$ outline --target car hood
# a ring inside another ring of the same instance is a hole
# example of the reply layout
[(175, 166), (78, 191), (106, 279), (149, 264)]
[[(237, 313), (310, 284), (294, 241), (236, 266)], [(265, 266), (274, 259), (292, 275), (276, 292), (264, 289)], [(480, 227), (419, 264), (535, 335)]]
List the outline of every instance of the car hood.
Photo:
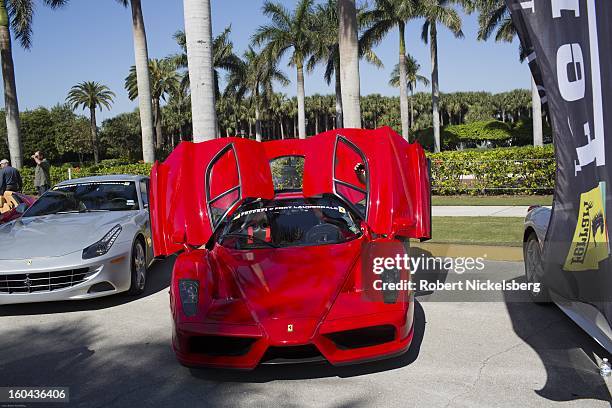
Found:
[(0, 226), (0, 260), (21, 259), (32, 259), (46, 257), (56, 257), (65, 255), (73, 252), (80, 251), (101, 239), (114, 225), (127, 223), (135, 216), (135, 212), (125, 212), (104, 212), (73, 214), (63, 214), (22, 218)]
[(329, 310), (361, 253), (362, 238), (342, 244), (274, 249), (261, 249), (250, 251), (235, 251), (224, 249), (217, 252), (215, 267), (232, 272), (243, 296), (252, 311), (262, 323), (266, 321), (299, 318), (319, 321)]

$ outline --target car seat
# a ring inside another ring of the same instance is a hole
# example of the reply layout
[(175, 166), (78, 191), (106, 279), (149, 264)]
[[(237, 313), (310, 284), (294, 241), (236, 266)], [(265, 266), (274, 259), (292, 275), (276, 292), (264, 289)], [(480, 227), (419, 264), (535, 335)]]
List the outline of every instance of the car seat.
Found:
[(5, 199), (4, 196), (0, 195), (0, 214), (2, 214), (9, 211), (10, 209), (8, 206), (8, 204)]
[(5, 191), (4, 196), (5, 200), (8, 205), (9, 209), (11, 209), (15, 208), (20, 204), (20, 200), (18, 200), (16, 195), (15, 195), (10, 191)]

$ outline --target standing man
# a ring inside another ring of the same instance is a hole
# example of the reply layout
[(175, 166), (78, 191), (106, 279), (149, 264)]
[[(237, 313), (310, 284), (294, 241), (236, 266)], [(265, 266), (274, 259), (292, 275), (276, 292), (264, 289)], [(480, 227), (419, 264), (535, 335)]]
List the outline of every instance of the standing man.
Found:
[(37, 151), (31, 158), (36, 162), (35, 177), (35, 182), (34, 184), (39, 196), (43, 195), (49, 189), (51, 184), (50, 171), (50, 166), (49, 162), (45, 159), (43, 154), (41, 151)]
[(21, 192), (23, 187), (22, 179), (20, 174), (18, 170), (10, 165), (9, 161), (5, 159), (0, 161), (0, 195), (3, 195), (6, 191), (15, 192)]

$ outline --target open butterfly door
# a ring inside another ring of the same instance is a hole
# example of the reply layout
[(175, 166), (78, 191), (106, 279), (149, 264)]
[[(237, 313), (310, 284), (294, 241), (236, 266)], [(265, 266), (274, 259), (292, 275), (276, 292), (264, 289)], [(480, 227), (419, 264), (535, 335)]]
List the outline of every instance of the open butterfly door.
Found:
[(207, 243), (215, 231), (231, 210), (247, 198), (258, 198), (271, 199), (274, 195), (271, 172), (262, 144), (254, 141), (236, 138), (224, 138), (201, 143), (182, 142), (172, 153), (164, 163), (156, 163), (151, 170), (151, 197), (150, 210), (155, 256), (169, 255), (183, 249), (185, 245), (199, 247)]
[(399, 236), (424, 240), (431, 238), (431, 196), (429, 166), (422, 147), (418, 144), (410, 144), (388, 127), (375, 130), (343, 129), (331, 131), (309, 139), (309, 147), (305, 149), (304, 186), (304, 196), (313, 196), (332, 192), (349, 204), (355, 212), (359, 213), (376, 234), (391, 236)]

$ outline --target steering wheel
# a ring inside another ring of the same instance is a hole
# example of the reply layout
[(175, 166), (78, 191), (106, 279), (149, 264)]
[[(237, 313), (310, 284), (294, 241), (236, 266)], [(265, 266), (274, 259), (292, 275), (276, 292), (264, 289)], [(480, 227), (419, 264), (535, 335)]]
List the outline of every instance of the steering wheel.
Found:
[(306, 233), (305, 240), (308, 243), (322, 243), (337, 242), (341, 235), (341, 231), (339, 227), (335, 225), (331, 224), (320, 224), (313, 227)]

